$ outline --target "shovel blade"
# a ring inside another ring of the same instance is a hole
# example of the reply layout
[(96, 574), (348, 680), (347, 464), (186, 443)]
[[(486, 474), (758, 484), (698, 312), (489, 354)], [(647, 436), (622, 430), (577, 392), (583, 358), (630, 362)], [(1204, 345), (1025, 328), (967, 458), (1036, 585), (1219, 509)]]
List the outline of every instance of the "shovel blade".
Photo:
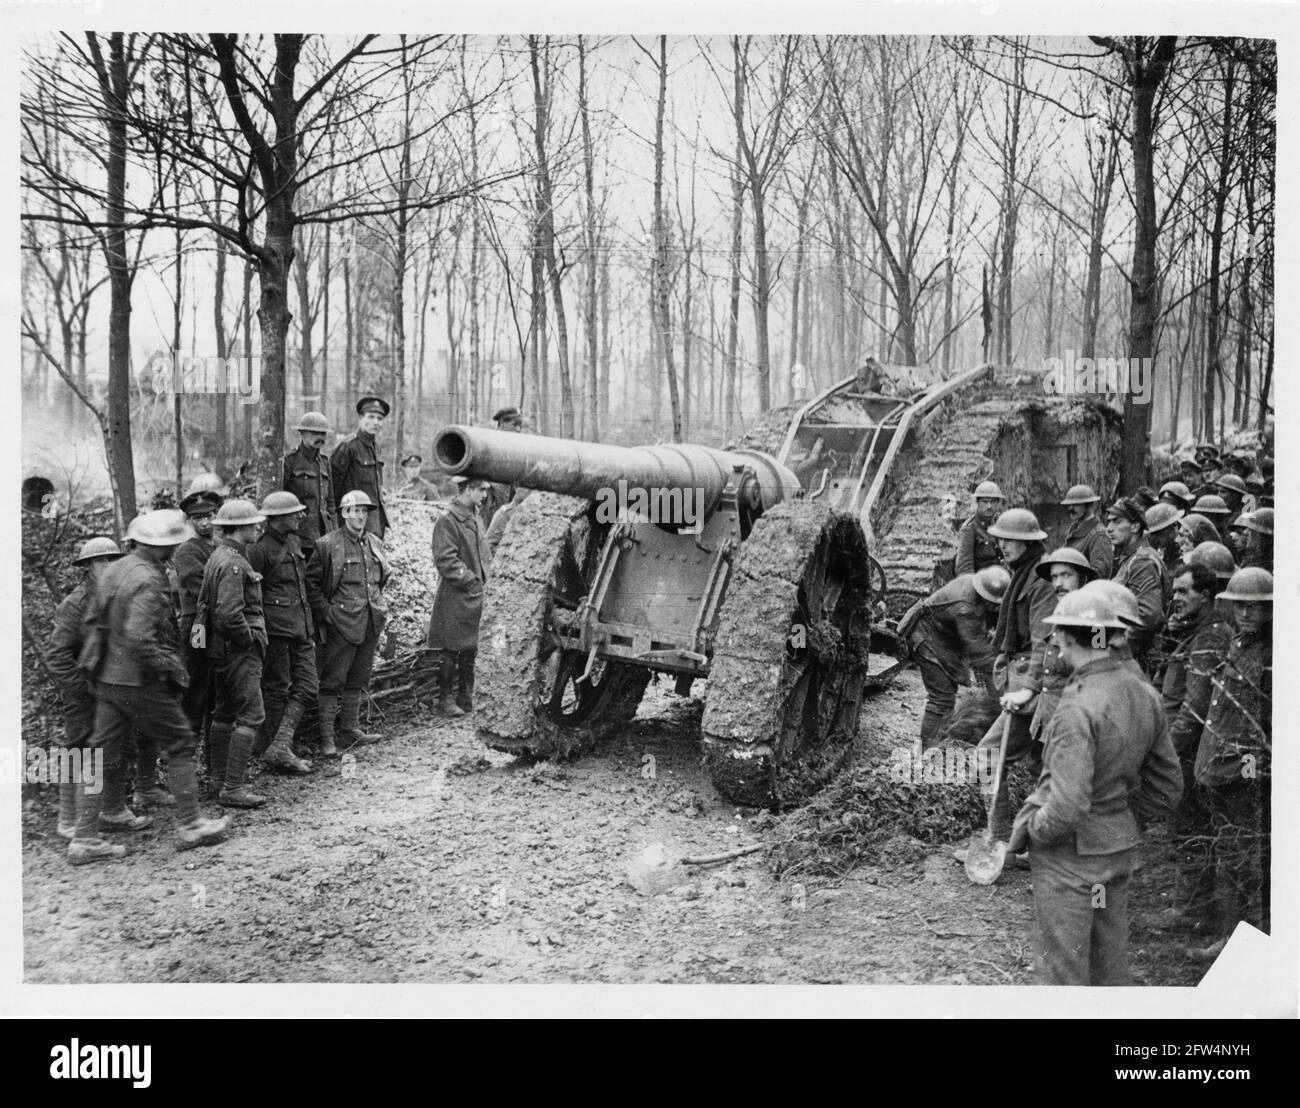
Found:
[(643, 895), (654, 895), (668, 891), (688, 880), (689, 876), (678, 860), (678, 856), (667, 849), (663, 843), (656, 842), (635, 854), (628, 861), (626, 868), (626, 881)]
[(965, 872), (972, 883), (979, 885), (989, 885), (995, 882), (1003, 871), (1007, 848), (1004, 842), (992, 840), (986, 832), (973, 836), (969, 845), (965, 865)]

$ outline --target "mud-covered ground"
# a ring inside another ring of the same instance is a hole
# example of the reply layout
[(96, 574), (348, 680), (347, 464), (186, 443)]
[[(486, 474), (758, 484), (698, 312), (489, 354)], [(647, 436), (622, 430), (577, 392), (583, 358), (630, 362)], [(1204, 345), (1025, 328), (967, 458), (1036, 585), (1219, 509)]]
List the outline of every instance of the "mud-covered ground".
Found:
[[(273, 801), (263, 810), (235, 813), (236, 829), (223, 845), (181, 853), (173, 850), (171, 814), (157, 814), (154, 828), (122, 837), (131, 849), (125, 860), (76, 868), (68, 864), (47, 791), (34, 791), (23, 802), (24, 977), (28, 982), (485, 982), (1014, 984), (1029, 980), (1032, 903), (1029, 872), (1010, 868), (992, 888), (973, 887), (948, 849), (911, 842), (840, 880), (774, 881), (761, 853), (691, 871), (690, 881), (656, 895), (644, 895), (626, 883), (627, 861), (655, 841), (692, 856), (778, 840), (783, 821), (724, 803), (698, 769), (700, 702), (671, 697), (665, 683), (651, 688), (636, 720), (600, 754), (567, 764), (529, 764), (482, 750), (467, 722), (429, 724), (415, 706), (388, 715), (385, 742), (359, 751), (351, 766), (316, 769), (309, 778), (259, 777)], [(1146, 922), (1168, 902), (1171, 869), (1157, 840), (1135, 882), (1133, 945), (1138, 976), (1145, 984), (1194, 985), (1204, 971), (1182, 955), (1183, 937), (1151, 931)], [(863, 707), (863, 749), (911, 740), (923, 700), (919, 679), (910, 671)]]

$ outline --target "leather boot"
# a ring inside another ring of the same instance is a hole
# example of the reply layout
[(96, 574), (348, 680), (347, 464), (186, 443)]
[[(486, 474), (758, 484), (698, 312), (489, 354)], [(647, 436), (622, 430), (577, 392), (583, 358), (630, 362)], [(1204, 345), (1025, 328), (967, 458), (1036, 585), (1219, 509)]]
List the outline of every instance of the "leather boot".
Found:
[(135, 831), (150, 827), (152, 819), (146, 816), (138, 816), (126, 806), (125, 795), (126, 768), (124, 760), (120, 758), (115, 766), (106, 766), (98, 825), (99, 831)]
[(258, 732), (258, 737), (253, 749), (253, 758), (262, 759), (274, 743), (275, 737), (286, 712), (290, 708), (287, 700), (276, 702), (264, 702), (265, 718), (263, 723)]
[(359, 722), (359, 715), (361, 694), (360, 690), (345, 690), (340, 699), (340, 719), (338, 729), (338, 739), (345, 749), (357, 746), (372, 745), (379, 741), (380, 735), (362, 731)]
[(457, 693), (455, 700), (457, 706), (461, 708), (464, 713), (469, 714), (473, 711), (474, 673), (476, 657), (476, 649), (459, 652), (458, 665), (459, 672)]
[(83, 785), (77, 785), (77, 820), (75, 835), (68, 847), (68, 856), (71, 863), (77, 864), (123, 857), (126, 851), (124, 846), (109, 843), (100, 836), (98, 828), (103, 792), (89, 793)]
[(77, 825), (77, 791), (78, 787), (76, 781), (60, 782), (58, 787), (59, 803), (57, 827), (57, 833), (62, 837), (69, 840), (74, 837)]
[(137, 788), (133, 795), (132, 806), (137, 809), (157, 807), (173, 807), (177, 803), (174, 796), (162, 783), (156, 783), (151, 787), (145, 790)]
[(311, 764), (299, 758), (293, 753), (291, 744), (293, 735), (303, 712), (303, 705), (295, 700), (288, 704), (279, 723), (273, 739), (262, 756), (264, 765), (284, 772), (298, 775), (310, 773)]
[(209, 729), (206, 750), (208, 793), (209, 799), (216, 799), (225, 781), (232, 727), (231, 724), (213, 722)]
[(446, 718), (457, 718), (465, 716), (465, 712), (456, 702), (454, 691), (456, 671), (456, 652), (443, 650), (440, 662), (439, 681), (440, 696), (435, 708), (435, 713)]
[(171, 758), (167, 772), (171, 793), (175, 798), (177, 821), (177, 850), (183, 850), (217, 841), (224, 836), (230, 825), (229, 816), (218, 819), (204, 818), (200, 812), (197, 795), (197, 777), (191, 751)]
[(259, 807), (265, 803), (267, 798), (252, 791), (245, 781), (246, 771), (256, 737), (256, 730), (251, 727), (237, 727), (231, 733), (224, 787), (220, 791), (219, 800), (223, 805), (245, 808)]
[(156, 807), (171, 807), (175, 805), (175, 798), (160, 779), (159, 764), (151, 745), (147, 755), (142, 755), (138, 763), (134, 790), (131, 802), (134, 808), (141, 809)]
[(337, 755), (338, 751), (335, 740), (335, 725), (338, 712), (339, 700), (338, 696), (321, 693), (318, 698), (318, 719), (321, 755), (327, 757), (333, 757)]
[(217, 842), (224, 838), (230, 826), (230, 817), (210, 818), (199, 816), (190, 822), (177, 824), (177, 850), (184, 850)]

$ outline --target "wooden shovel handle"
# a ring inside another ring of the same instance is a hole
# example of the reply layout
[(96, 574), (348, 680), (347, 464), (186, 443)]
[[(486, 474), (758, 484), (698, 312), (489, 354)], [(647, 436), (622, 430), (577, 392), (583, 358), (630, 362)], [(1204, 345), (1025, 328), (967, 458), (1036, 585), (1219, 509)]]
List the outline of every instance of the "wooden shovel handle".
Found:
[(997, 767), (996, 765), (992, 800), (989, 805), (988, 832), (990, 843), (994, 840), (994, 828), (997, 798), (1000, 790), (1004, 763), (1008, 744), (1011, 719), (1011, 713), (1004, 710), (1002, 732)]

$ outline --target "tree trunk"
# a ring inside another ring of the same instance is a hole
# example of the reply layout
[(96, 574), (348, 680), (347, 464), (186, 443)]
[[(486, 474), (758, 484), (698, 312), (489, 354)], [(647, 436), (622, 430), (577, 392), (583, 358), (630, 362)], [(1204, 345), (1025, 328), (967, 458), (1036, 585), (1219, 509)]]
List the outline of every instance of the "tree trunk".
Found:
[[(221, 82), (250, 147), (265, 201), (263, 241), (256, 252), (260, 283), (258, 317), (261, 330), (260, 399), (258, 406), (259, 436), (251, 452), (254, 460), (255, 490), (258, 497), (278, 486), (284, 434), (286, 340), (292, 316), (288, 308), (288, 282), (294, 258), (295, 207), (299, 137), (297, 129), (299, 105), (294, 90), (296, 70), (305, 35), (276, 34), (276, 59), (267, 100), (268, 113), (274, 128), (274, 141), (269, 145), (254, 129), (239, 82), (236, 44), (233, 35), (210, 35), (218, 64)], [(247, 418), (251, 420), (251, 405), (246, 407)]]
[(673, 442), (682, 442), (682, 424), (681, 405), (674, 363), (674, 346), (669, 298), (669, 247), (663, 193), (664, 149), (663, 136), (667, 81), (666, 36), (659, 36), (658, 89), (655, 131), (654, 166), (654, 225), (655, 255), (652, 285), (659, 343), (668, 388)]
[(1098, 167), (1099, 176), (1094, 173), (1094, 187), (1090, 217), (1088, 256), (1084, 293), (1081, 357), (1095, 358), (1097, 333), (1100, 315), (1101, 278), (1105, 227), (1110, 199), (1118, 166), (1118, 132), (1112, 129), (1109, 133), (1101, 163)]
[[(215, 283), (213, 305), (214, 338), (215, 342), (214, 351), (220, 363), (224, 364), (227, 357), (227, 342), (224, 322), (225, 280), (228, 250), (224, 236), (216, 235)], [(230, 393), (223, 388), (215, 395), (215, 437), (221, 451), (228, 450)]]
[(595, 200), (594, 152), (591, 134), (587, 79), (587, 52), (584, 35), (577, 38), (579, 67), (578, 105), (582, 138), (585, 258), (586, 383), (585, 387), (584, 438), (598, 442), (601, 419), (598, 373), (599, 346), (597, 288), (599, 261), (599, 232)]
[(1266, 428), (1267, 417), (1272, 411), (1267, 399), (1272, 388), (1274, 366), (1274, 329), (1270, 326), (1268, 336), (1260, 389), (1258, 396), (1258, 418), (1257, 427), (1262, 433)]
[[(107, 135), (106, 232), (103, 239), (109, 276), (110, 296), (108, 349), (107, 434), (108, 467), (114, 491), (115, 522), (119, 539), (137, 512), (130, 414), (131, 382), (130, 322), (133, 275), (127, 255), (125, 217), (127, 139), (126, 116), (130, 82), (123, 34), (117, 31), (110, 36), (110, 56), (106, 69), (101, 65), (101, 88), (105, 109), (103, 117)], [(99, 45), (94, 35), (87, 35), (93, 54), (99, 56)]]
[[(1159, 290), (1156, 263), (1157, 215), (1155, 197), (1153, 153), (1154, 142), (1153, 119), (1155, 95), (1174, 56), (1176, 38), (1164, 35), (1155, 42), (1150, 59), (1144, 58), (1145, 45), (1139, 38), (1132, 47), (1132, 145), (1136, 218), (1131, 283), (1131, 305), (1129, 331), (1129, 358), (1146, 358), (1154, 365)], [(1125, 394), (1121, 482), (1124, 489), (1134, 489), (1144, 483), (1148, 466), (1151, 412), (1149, 404), (1139, 403), (1131, 391)]]
[(287, 336), (292, 319), (287, 300), (289, 271), (294, 256), (292, 199), (281, 194), (268, 204), (266, 209), (265, 254), (259, 265), (260, 293), (257, 315), (260, 329), (261, 361), (261, 392), (258, 406), (258, 440), (251, 444), (258, 499), (277, 486), (281, 475), (277, 470), (284, 439), (284, 425)]
[(1014, 83), (1006, 98), (1008, 136), (1003, 153), (1003, 189), (1001, 215), (1000, 253), (997, 263), (997, 326), (996, 347), (999, 364), (1010, 366), (1014, 359), (1013, 328), (1013, 288), (1019, 207), (1019, 144), (1024, 91), (1025, 51), (1021, 41), (1014, 40)]
[[(611, 284), (608, 257), (602, 257), (600, 268), (600, 326), (601, 346), (599, 392), (599, 401), (597, 415), (597, 428), (607, 428), (610, 417), (610, 382), (613, 338), (610, 323), (610, 310)], [(593, 439), (599, 440), (599, 435), (593, 435)]]
[[(345, 375), (345, 396), (351, 396), (353, 390), (355, 377), (355, 348), (352, 271), (351, 264), (353, 251), (349, 250), (345, 255), (343, 263), (345, 327), (344, 371)], [(330, 419), (328, 407), (324, 411)]]
[(744, 187), (740, 177), (738, 156), (737, 166), (732, 175), (732, 216), (728, 310), (728, 327), (723, 386), (723, 412), (725, 436), (729, 441), (734, 435), (738, 424), (739, 322), (741, 287), (741, 263)]
[(1221, 266), (1224, 220), (1233, 156), (1233, 91), (1235, 80), (1235, 65), (1231, 51), (1226, 55), (1223, 86), (1224, 102), (1217, 184), (1213, 196), (1213, 211), (1210, 235), (1210, 265), (1208, 293), (1209, 304), (1206, 379), (1204, 385), (1203, 414), (1205, 438), (1215, 442), (1215, 390), (1219, 387), (1222, 370), (1220, 353), (1221, 337)]
[(299, 364), (303, 408), (316, 408), (316, 385), (314, 371), (313, 333), (313, 315), (310, 304), (308, 262), (305, 250), (299, 249), (296, 253), (293, 266), (298, 305), (299, 341)]
[[(177, 371), (181, 358), (182, 338), (183, 286), (183, 232), (177, 228), (174, 233), (174, 265), (172, 358), (173, 374), (173, 424), (175, 444), (175, 464), (176, 494), (178, 501), (183, 492), (184, 457), (185, 453), (181, 378)], [(179, 182), (177, 182), (175, 190), (178, 211), (181, 203)]]
[(325, 412), (328, 401), (330, 349), (330, 288), (332, 273), (332, 225), (327, 224), (325, 230), (323, 268), (321, 279), (322, 344), (319, 389), (320, 399), (319, 410)]
[[(255, 267), (251, 259), (246, 259), (243, 272), (242, 298), (243, 328), (243, 354), (245, 366), (251, 367), (253, 355), (252, 324), (252, 286)], [(239, 404), (237, 409), (243, 413), (240, 422), (240, 442), (238, 452), (241, 458), (248, 458), (252, 453), (252, 422), (253, 410), (251, 404)]]
[(534, 210), (533, 247), (530, 253), (530, 273), (531, 279), (528, 384), (531, 388), (531, 420), (538, 434), (546, 434), (548, 430), (548, 414), (546, 400), (544, 395), (545, 383), (544, 361), (547, 320), (545, 290), (544, 265), (539, 244), (538, 213)]

